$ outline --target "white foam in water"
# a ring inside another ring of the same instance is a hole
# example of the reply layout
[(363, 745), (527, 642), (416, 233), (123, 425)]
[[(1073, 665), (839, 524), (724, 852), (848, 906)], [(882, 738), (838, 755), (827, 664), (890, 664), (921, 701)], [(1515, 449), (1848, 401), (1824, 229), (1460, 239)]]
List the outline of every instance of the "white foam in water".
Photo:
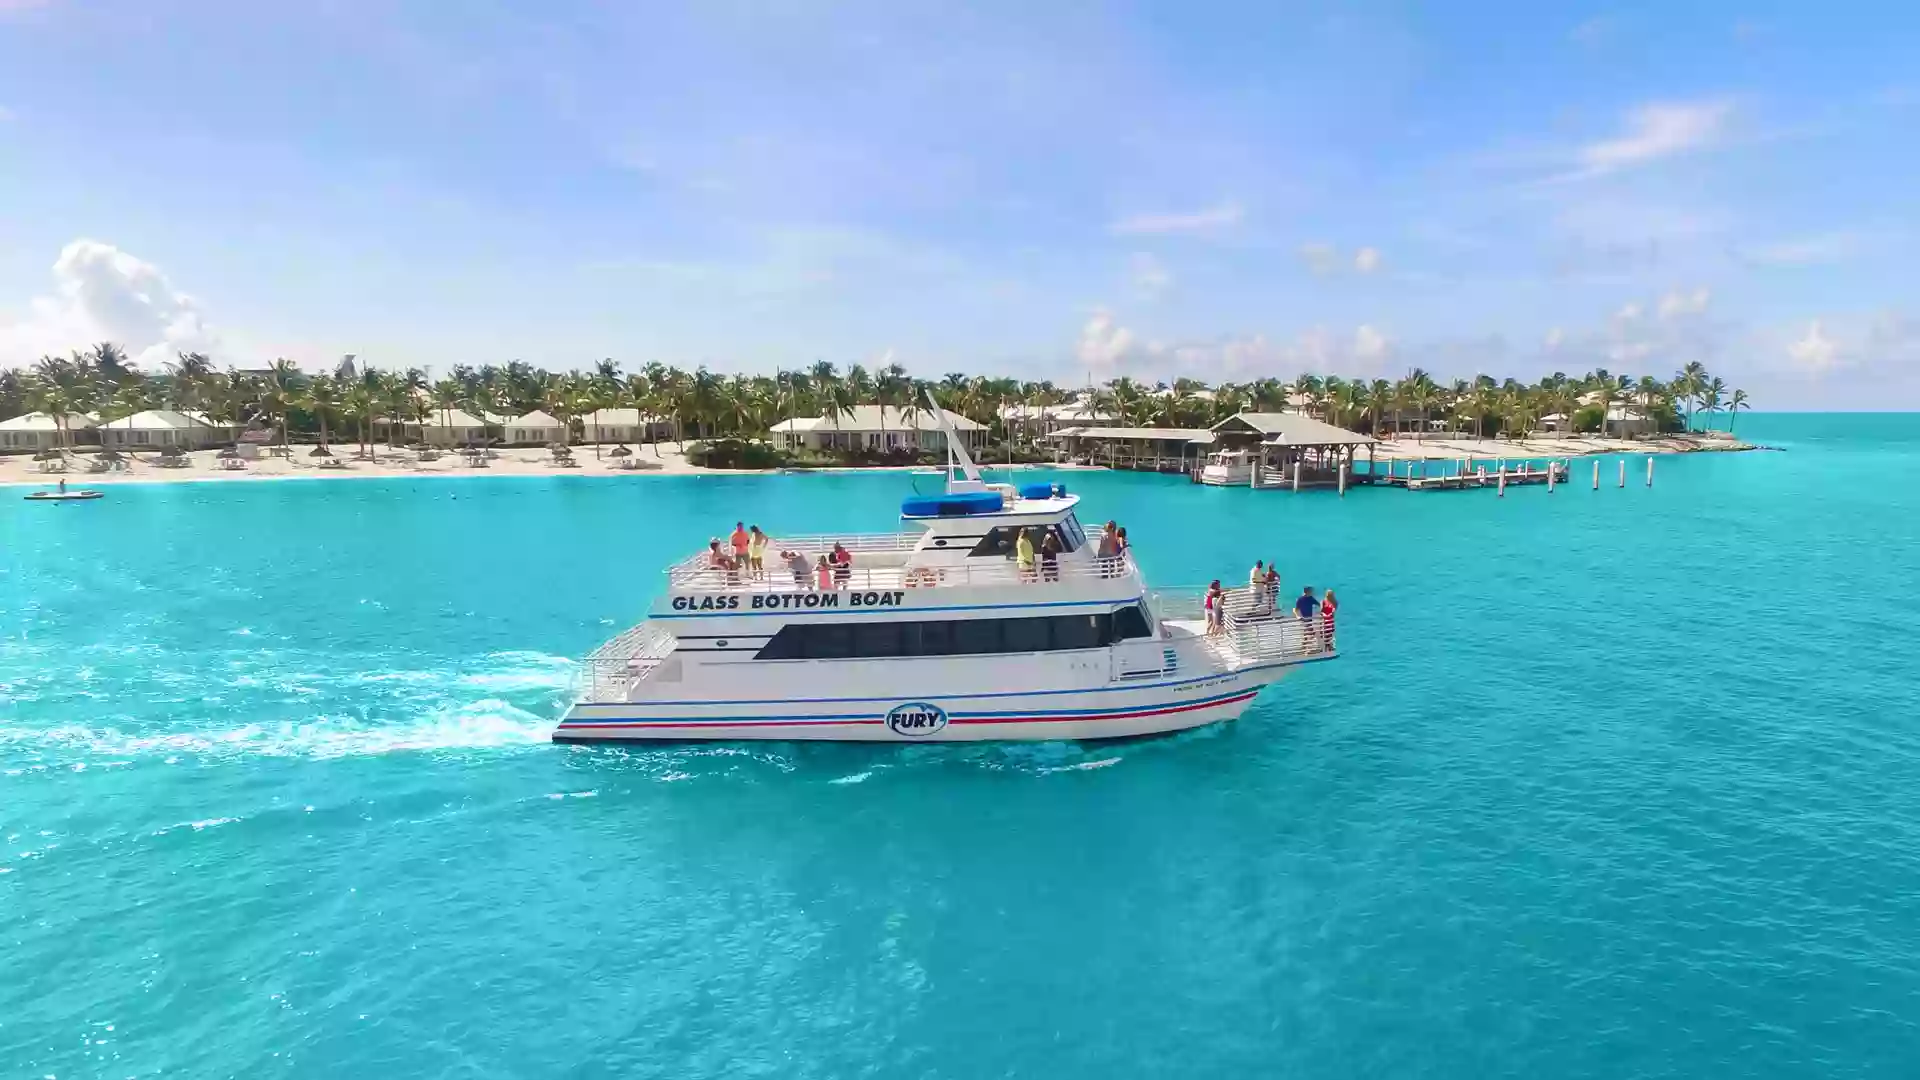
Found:
[(257, 755), (324, 758), (383, 754), (396, 751), (534, 746), (547, 743), (554, 721), (492, 698), (438, 712), (413, 722), (387, 722), (328, 718), (271, 725), (251, 725), (230, 729), (206, 729), (133, 736), (114, 728), (75, 726), (44, 728), (0, 727), (0, 745), (36, 745), (104, 755), (118, 759), (149, 754)]
[(871, 770), (840, 777), (829, 781), (830, 784), (840, 785), (849, 784), (857, 784), (863, 782), (872, 776)]

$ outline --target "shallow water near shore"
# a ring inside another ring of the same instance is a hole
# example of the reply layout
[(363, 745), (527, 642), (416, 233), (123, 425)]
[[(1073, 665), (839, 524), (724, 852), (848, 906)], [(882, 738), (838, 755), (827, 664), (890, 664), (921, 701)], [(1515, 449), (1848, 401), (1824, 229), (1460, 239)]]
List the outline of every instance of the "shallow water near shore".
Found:
[(1740, 433), (1786, 452), (1660, 457), (1651, 489), (1636, 457), (1623, 490), (1608, 458), (1596, 493), (1583, 462), (1560, 491), (1308, 494), (1200, 488), (1174, 476), (1063, 473), (1092, 520), (1119, 519), (1154, 584), (1233, 583), (1255, 558), (1278, 558), (1286, 584), (1339, 591), (1343, 657), (1290, 675), (1234, 724), (1129, 744), (898, 747), (743, 745), (621, 750), (549, 746), (577, 657), (639, 617), (670, 563), (743, 518), (778, 533), (887, 530), (916, 479), (903, 474), (129, 485), (90, 505), (0, 504), (0, 1075), (9, 1076), (1548, 1076), (1907, 1076), (1920, 1056), (1920, 670), (1920, 495), (1894, 479), (1920, 467), (1920, 416), (1742, 416)]

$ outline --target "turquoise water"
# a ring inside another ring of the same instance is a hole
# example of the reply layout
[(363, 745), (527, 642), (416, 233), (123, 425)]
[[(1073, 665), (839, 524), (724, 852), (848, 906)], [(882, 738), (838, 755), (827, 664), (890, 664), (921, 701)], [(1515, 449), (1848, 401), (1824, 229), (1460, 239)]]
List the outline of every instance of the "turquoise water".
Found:
[(1253, 558), (1279, 558), (1286, 582), (1339, 590), (1343, 659), (1291, 675), (1236, 724), (1126, 745), (580, 749), (545, 745), (576, 657), (638, 616), (668, 563), (742, 516), (782, 531), (885, 529), (905, 476), (358, 480), (123, 487), (93, 505), (0, 505), (0, 1076), (781, 1076), (1910, 1076), (1920, 1056), (1920, 670), (1920, 495), (1920, 417), (1746, 416), (1739, 429), (1789, 452), (1661, 458), (1654, 487), (1576, 484), (1558, 491), (1308, 494), (1199, 488), (1173, 476), (1070, 474), (1094, 518), (1118, 517), (1157, 584), (1239, 578)]

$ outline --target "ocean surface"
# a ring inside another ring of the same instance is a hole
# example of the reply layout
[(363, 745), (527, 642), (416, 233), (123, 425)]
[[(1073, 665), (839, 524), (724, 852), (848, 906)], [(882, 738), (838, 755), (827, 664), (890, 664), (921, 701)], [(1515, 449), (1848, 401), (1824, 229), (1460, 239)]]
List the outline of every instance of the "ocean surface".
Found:
[(1662, 457), (1651, 489), (1636, 457), (1621, 490), (1613, 458), (1558, 491), (1284, 493), (1198, 488), (1175, 476), (1065, 473), (1092, 520), (1118, 519), (1156, 585), (1234, 581), (1255, 558), (1278, 559), (1286, 583), (1338, 590), (1343, 658), (1293, 673), (1233, 724), (1128, 745), (555, 747), (543, 740), (564, 707), (574, 659), (637, 618), (673, 561), (742, 518), (778, 532), (888, 530), (914, 479), (904, 474), (766, 477), (347, 480), (126, 486), (96, 504), (33, 505), (0, 488), (0, 1077), (1702, 1077), (1913, 1077), (1920, 1061), (1920, 416), (1746, 415), (1739, 430), (1786, 452)]

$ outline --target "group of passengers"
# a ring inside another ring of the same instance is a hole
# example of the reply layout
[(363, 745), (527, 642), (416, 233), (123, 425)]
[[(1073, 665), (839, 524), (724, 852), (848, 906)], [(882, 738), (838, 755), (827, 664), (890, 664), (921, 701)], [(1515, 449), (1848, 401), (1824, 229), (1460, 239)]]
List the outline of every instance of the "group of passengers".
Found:
[[(709, 568), (723, 572), (729, 585), (738, 584), (743, 580), (764, 580), (766, 576), (766, 553), (771, 541), (758, 526), (737, 522), (725, 546), (718, 537), (710, 538), (707, 558)], [(852, 557), (848, 549), (836, 541), (830, 552), (810, 561), (806, 554), (797, 550), (780, 550), (778, 557), (787, 567), (797, 588), (826, 590), (847, 588), (851, 579)]]
[[(1023, 582), (1045, 581), (1056, 583), (1059, 579), (1059, 558), (1064, 549), (1057, 527), (1027, 527), (1019, 530), (1014, 543), (1013, 554), (1019, 579)], [(1102, 577), (1118, 576), (1129, 548), (1126, 530), (1110, 520), (1105, 524), (1095, 542), (1095, 558)]]
[[(1303, 637), (1308, 647), (1316, 650), (1333, 648), (1337, 602), (1334, 590), (1328, 589), (1322, 598), (1316, 598), (1313, 587), (1307, 585), (1293, 604), (1294, 615), (1304, 632)], [(1256, 562), (1249, 575), (1246, 617), (1250, 619), (1272, 619), (1277, 613), (1280, 580), (1275, 564), (1262, 560)], [(1227, 628), (1227, 594), (1217, 578), (1209, 586), (1203, 602), (1208, 636), (1224, 634)]]

